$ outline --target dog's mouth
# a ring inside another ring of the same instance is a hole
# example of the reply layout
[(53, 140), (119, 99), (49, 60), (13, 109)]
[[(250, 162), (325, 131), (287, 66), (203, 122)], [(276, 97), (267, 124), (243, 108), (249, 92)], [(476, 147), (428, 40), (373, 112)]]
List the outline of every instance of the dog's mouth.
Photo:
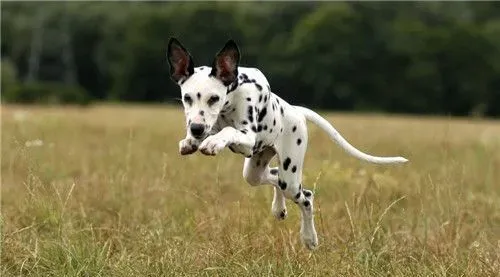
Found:
[(203, 135), (193, 135), (193, 139), (194, 138), (198, 140), (201, 140), (205, 138), (206, 137), (205, 134), (201, 134)]

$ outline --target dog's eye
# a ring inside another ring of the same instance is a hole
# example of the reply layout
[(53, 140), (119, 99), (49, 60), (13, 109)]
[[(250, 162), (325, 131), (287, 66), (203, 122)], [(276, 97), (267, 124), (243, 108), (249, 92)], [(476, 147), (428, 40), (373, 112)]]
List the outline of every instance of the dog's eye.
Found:
[(210, 107), (211, 106), (217, 102), (218, 102), (220, 98), (218, 97), (220, 96), (213, 95), (215, 96), (211, 96), (208, 100), (207, 103)]
[(185, 94), (187, 95), (184, 95), (184, 102), (190, 105), (192, 104), (192, 99), (189, 95)]

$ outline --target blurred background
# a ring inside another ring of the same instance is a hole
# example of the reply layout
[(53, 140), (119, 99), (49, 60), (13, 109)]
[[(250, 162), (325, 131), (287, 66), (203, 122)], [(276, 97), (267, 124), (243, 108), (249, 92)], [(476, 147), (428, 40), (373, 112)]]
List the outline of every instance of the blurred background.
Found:
[(50, 104), (86, 104), (97, 102), (178, 103), (179, 89), (169, 79), (166, 48), (169, 36), (176, 36), (191, 52), (197, 66), (210, 64), (214, 55), (230, 37), (236, 40), (242, 52), (242, 66), (259, 67), (269, 79), (273, 91), (291, 103), (324, 110), (495, 117), (500, 116), (500, 2), (217, 2), (65, 2), (2, 2), (1, 25), (1, 86), (3, 102)]

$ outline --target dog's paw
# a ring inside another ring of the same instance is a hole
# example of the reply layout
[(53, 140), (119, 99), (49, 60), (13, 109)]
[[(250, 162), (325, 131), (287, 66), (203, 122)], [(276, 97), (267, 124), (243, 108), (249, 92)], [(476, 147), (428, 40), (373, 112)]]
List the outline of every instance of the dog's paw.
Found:
[(208, 137), (203, 141), (199, 147), (200, 152), (204, 153), (203, 154), (212, 156), (217, 155), (220, 151), (226, 147), (227, 143), (227, 141), (220, 138), (214, 135)]
[(280, 221), (286, 219), (287, 215), (287, 209), (285, 208), (281, 210), (274, 210), (273, 208), (272, 212), (275, 218)]
[(198, 145), (197, 141), (194, 140), (189, 138), (188, 138), (181, 140), (179, 143), (179, 151), (181, 155), (188, 155), (193, 153), (197, 151), (198, 149)]
[(309, 229), (311, 230), (301, 230), (301, 238), (302, 242), (306, 248), (310, 250), (314, 250), (318, 245), (318, 239), (316, 231), (313, 229)]
[[(286, 219), (287, 215), (287, 210), (286, 205), (284, 199), (276, 199), (277, 196), (275, 196), (275, 200), (274, 198), (272, 204), (271, 209), (272, 213), (277, 220), (282, 220)], [(279, 191), (277, 192), (275, 190), (275, 193), (280, 193)]]

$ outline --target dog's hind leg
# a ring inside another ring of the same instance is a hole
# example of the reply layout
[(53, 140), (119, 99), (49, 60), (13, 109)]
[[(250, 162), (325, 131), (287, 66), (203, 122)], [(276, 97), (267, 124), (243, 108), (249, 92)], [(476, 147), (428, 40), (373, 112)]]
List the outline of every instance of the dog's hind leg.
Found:
[(318, 242), (317, 233), (315, 229), (314, 219), (313, 196), (312, 191), (302, 188), (302, 172), (307, 143), (307, 127), (305, 121), (295, 117), (293, 118), (288, 118), (276, 148), (278, 156), (280, 162), (278, 184), (287, 199), (294, 201), (299, 207), (301, 211), (301, 227), (300, 232), (302, 241), (307, 248), (312, 250), (317, 246)]
[(271, 210), (273, 214), (278, 220), (282, 220), (286, 218), (287, 212), (284, 194), (279, 188), (278, 183), (278, 168), (273, 168), (269, 167), (269, 163), (276, 153), (272, 148), (269, 147), (249, 158), (246, 157), (243, 170), (243, 177), (250, 185), (254, 186), (266, 184), (270, 184), (274, 186), (274, 193)]

